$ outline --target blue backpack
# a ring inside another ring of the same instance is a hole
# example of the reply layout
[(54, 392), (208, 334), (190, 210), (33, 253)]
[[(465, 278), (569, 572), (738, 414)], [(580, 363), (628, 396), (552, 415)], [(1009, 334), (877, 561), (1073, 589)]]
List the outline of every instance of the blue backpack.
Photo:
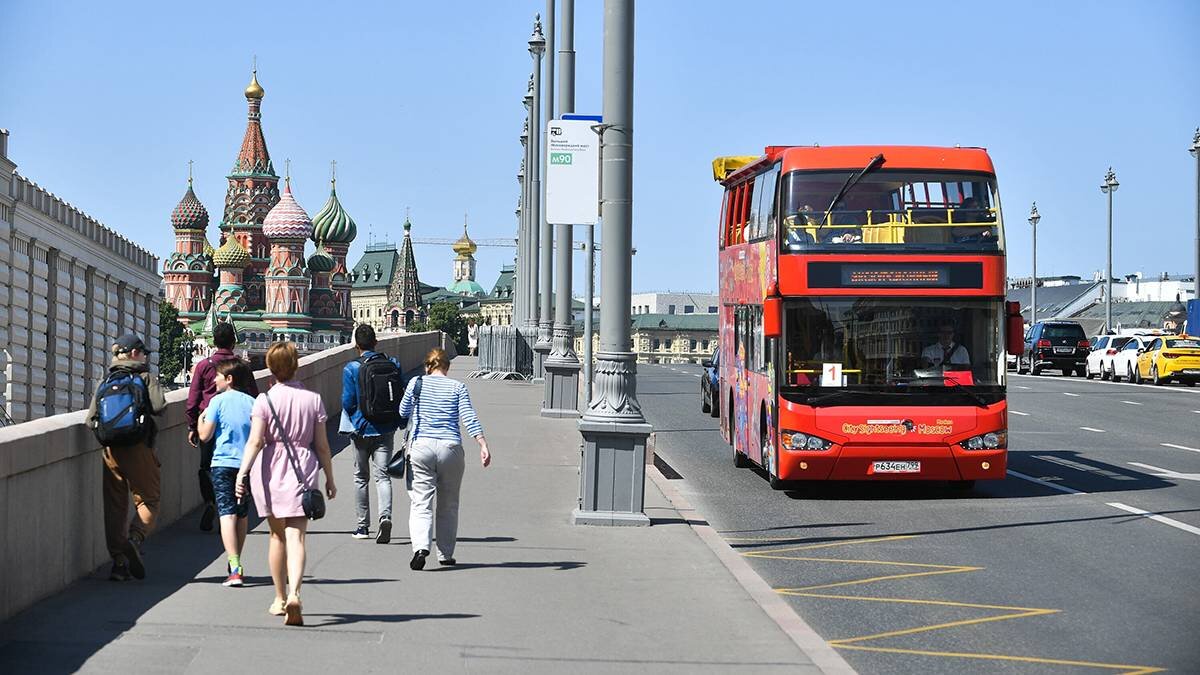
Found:
[(119, 370), (110, 374), (100, 385), (96, 395), (97, 403), (93, 429), (98, 442), (107, 447), (126, 447), (142, 442), (148, 435), (147, 407), (148, 392), (144, 379), (138, 374), (128, 370)]

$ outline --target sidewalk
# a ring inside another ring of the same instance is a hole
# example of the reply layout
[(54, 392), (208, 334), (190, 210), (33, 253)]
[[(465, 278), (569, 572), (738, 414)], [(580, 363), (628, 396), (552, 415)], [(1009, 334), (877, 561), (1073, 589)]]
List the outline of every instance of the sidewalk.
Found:
[[(306, 627), (288, 628), (265, 611), (273, 596), (265, 559), (265, 522), (252, 530), (243, 560), (249, 579), (245, 589), (222, 588), (225, 566), (218, 535), (198, 532), (194, 514), (147, 542), (147, 580), (120, 584), (106, 581), (107, 568), (0, 625), (0, 672), (395, 672), (429, 668), (431, 672), (715, 672), (740, 671), (819, 672), (789, 637), (758, 606), (650, 480), (646, 485), (647, 512), (656, 523), (650, 528), (575, 527), (568, 523), (578, 495), (579, 434), (573, 421), (540, 418), (541, 385), (507, 382), (467, 381), (494, 454), (493, 466), (481, 469), (474, 441), (466, 441), (468, 468), (463, 488), (457, 567), (441, 569), (433, 559), (423, 573), (408, 570), (407, 496), (396, 483), (393, 543), (387, 546), (351, 538), (355, 517), (352, 455), (340, 452), (334, 460), (339, 496), (309, 532), (307, 577), (303, 592)], [(475, 361), (462, 356), (453, 363), (452, 376), (465, 377)]]

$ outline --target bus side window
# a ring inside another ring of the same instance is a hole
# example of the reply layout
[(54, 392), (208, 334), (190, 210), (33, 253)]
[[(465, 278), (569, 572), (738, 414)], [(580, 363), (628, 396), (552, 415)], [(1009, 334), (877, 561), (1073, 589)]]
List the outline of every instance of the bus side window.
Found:
[(762, 239), (775, 237), (775, 206), (777, 182), (779, 171), (779, 164), (769, 171), (759, 177), (758, 181), (760, 188), (757, 193), (754, 207), (757, 212), (757, 238)]
[(724, 248), (729, 242), (730, 219), (729, 215), (731, 210), (731, 194), (728, 188), (724, 192), (719, 223), (719, 248)]

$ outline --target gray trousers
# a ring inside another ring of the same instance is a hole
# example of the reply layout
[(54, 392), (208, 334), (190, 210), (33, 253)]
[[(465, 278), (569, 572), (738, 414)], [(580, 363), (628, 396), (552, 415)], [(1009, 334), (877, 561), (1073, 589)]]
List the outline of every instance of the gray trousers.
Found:
[(368, 470), (375, 481), (380, 519), (391, 519), (392, 511), (392, 489), (391, 478), (385, 470), (392, 454), (395, 432), (379, 436), (353, 437), (353, 443), (355, 450), (355, 478), (358, 525), (370, 527), (369, 486)]
[(465, 467), (464, 449), (461, 443), (435, 439), (420, 438), (409, 443), (408, 459), (409, 467), (406, 482), (411, 504), (409, 522), (409, 532), (414, 551), (431, 550), (431, 540), (434, 536), (434, 503), (436, 495), (436, 541), (439, 560), (452, 558), (456, 546), (460, 489)]

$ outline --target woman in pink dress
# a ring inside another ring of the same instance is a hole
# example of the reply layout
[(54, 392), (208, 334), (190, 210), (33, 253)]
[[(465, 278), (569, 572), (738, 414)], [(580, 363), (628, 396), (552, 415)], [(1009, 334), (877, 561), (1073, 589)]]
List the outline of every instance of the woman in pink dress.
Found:
[[(294, 377), (299, 364), (296, 346), (290, 342), (277, 342), (269, 348), (265, 361), (277, 381), (268, 392), (259, 395), (253, 406), (251, 430), (237, 479), (237, 494), (240, 499), (249, 484), (259, 514), (267, 517), (270, 531), (269, 563), (276, 596), (268, 611), (272, 615), (284, 615), (286, 625), (303, 625), (302, 610), (299, 595), (305, 564), (305, 537), (308, 521), (303, 511), (302, 490), (315, 489), (319, 467), (325, 471), (325, 490), (329, 500), (337, 496), (332, 471), (331, 454), (325, 427), (327, 416), (319, 394), (305, 389)], [(284, 441), (285, 434), (290, 443), (304, 483), (299, 481)]]

